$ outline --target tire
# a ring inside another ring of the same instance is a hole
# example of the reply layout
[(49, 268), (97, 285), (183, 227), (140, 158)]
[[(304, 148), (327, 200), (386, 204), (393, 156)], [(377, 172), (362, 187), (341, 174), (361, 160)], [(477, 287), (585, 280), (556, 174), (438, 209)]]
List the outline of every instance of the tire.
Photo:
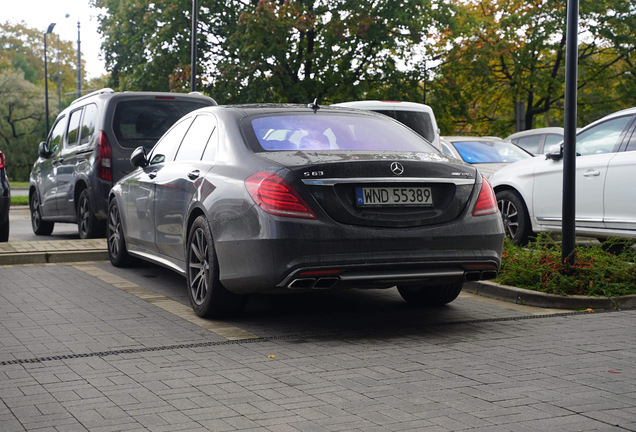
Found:
[(127, 267), (137, 262), (137, 260), (130, 256), (127, 250), (125, 240), (121, 219), (121, 215), (115, 200), (114, 199), (110, 202), (107, 222), (107, 247), (109, 260), (114, 267)]
[(398, 286), (398, 290), (403, 299), (410, 305), (419, 307), (428, 306), (440, 306), (451, 302), (456, 299), (462, 289), (463, 281), (451, 283), (445, 285), (420, 287), (412, 286)]
[(30, 211), (31, 215), (31, 223), (33, 232), (37, 235), (49, 235), (52, 233), (54, 226), (54, 222), (46, 221), (42, 220), (42, 217), (40, 205), (38, 192), (34, 191), (31, 195), (29, 202)]
[(8, 216), (7, 217), (7, 221), (4, 223), (0, 224), (0, 242), (8, 242), (9, 236), (9, 232), (10, 222)]
[(245, 308), (248, 296), (235, 294), (227, 290), (221, 283), (219, 279), (219, 269), (210, 228), (204, 216), (199, 216), (194, 222), (189, 232), (186, 250), (186, 267), (188, 292), (192, 308), (197, 315), (204, 318), (216, 318), (233, 316), (241, 313)]
[(527, 209), (521, 197), (516, 192), (509, 190), (504, 190), (496, 193), (497, 204), (502, 217), (505, 232), (507, 237), (515, 244), (524, 245), (528, 243), (529, 238), (536, 235), (532, 232), (531, 225)]
[(105, 224), (95, 217), (89, 191), (88, 189), (84, 189), (80, 194), (77, 205), (78, 234), (81, 239), (87, 239), (99, 237), (103, 237), (105, 230)]

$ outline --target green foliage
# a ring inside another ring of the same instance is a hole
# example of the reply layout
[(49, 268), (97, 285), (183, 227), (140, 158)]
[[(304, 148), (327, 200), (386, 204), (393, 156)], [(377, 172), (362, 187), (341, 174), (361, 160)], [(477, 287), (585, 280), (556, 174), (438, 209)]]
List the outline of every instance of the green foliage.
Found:
[(37, 145), (44, 135), (44, 127), (42, 123), (44, 116), (44, 96), (42, 90), (34, 84), (24, 79), (23, 71), (10, 70), (0, 71), (0, 117), (0, 147), (5, 155), (7, 162), (7, 172), (10, 179), (23, 180), (28, 179), (28, 174), (34, 162), (37, 158)]
[[(420, 91), (419, 77), (412, 72), (404, 72), (415, 64), (410, 59), (412, 46), (420, 42), (425, 23), (429, 20), (430, 0), (377, 0), (369, 2), (354, 0), (244, 1), (200, 0), (197, 48), (198, 65), (197, 83), (221, 103), (278, 102), (307, 102), (317, 98), (323, 103), (370, 97), (390, 97), (409, 100)], [(111, 72), (110, 85), (120, 90), (161, 90), (184, 91), (189, 88), (191, 2), (187, 0), (167, 0), (152, 2), (125, 0), (91, 0), (94, 6), (105, 8), (106, 12), (100, 19), (100, 28), (105, 38), (104, 48), (107, 67)]]
[[(463, 132), (467, 133), (504, 136), (514, 131), (516, 102), (522, 102), (525, 107), (525, 128), (562, 125), (565, 72), (565, 26), (566, 2), (562, 0), (532, 0), (522, 1), (496, 0), (478, 1), (454, 1), (452, 17), (440, 22), (441, 31), (435, 37), (432, 54), (442, 61), (436, 69), (432, 92), (433, 103), (443, 133)], [(635, 48), (633, 34), (636, 7), (634, 1), (624, 0), (615, 1), (602, 0), (595, 2), (581, 2), (579, 25), (579, 121), (583, 126), (609, 112), (636, 105), (636, 95), (633, 91), (635, 75), (625, 73), (632, 71)]]
[(11, 196), (10, 205), (13, 206), (25, 206), (29, 205), (29, 197), (27, 196)]
[[(542, 234), (533, 242), (524, 247), (518, 246), (506, 241), (503, 254), (500, 275), (495, 281), (502, 284), (554, 294), (565, 295), (608, 296), (618, 296), (636, 293), (636, 267), (634, 263), (636, 256), (636, 249), (631, 248), (633, 241), (614, 239), (602, 245), (596, 244), (576, 247), (575, 260), (566, 272), (561, 259), (561, 245), (547, 235)], [(613, 254), (609, 250), (618, 251)]]

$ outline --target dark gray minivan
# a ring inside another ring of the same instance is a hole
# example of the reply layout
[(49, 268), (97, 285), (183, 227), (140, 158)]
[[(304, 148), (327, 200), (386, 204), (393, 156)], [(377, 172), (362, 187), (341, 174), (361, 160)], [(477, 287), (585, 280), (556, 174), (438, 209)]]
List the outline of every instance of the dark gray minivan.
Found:
[(113, 184), (131, 170), (130, 157), (132, 150), (141, 145), (149, 151), (161, 136), (180, 118), (193, 110), (217, 104), (212, 98), (196, 93), (187, 94), (156, 92), (115, 92), (111, 89), (102, 89), (73, 101), (70, 106), (59, 114), (45, 142), (39, 144), (39, 159), (34, 164), (30, 176), (29, 201), (33, 232), (38, 235), (50, 235), (56, 222), (77, 223), (80, 239), (104, 236), (108, 204), (108, 194)]

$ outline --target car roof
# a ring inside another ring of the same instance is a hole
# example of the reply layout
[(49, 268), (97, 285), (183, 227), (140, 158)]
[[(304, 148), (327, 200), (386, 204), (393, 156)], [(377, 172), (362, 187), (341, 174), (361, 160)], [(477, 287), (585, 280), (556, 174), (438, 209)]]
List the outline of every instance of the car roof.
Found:
[(442, 136), (441, 138), (451, 142), (466, 141), (489, 141), (508, 142), (508, 141), (498, 137), (488, 136)]
[(563, 135), (564, 131), (563, 127), (547, 127), (545, 128), (538, 128), (532, 129), (516, 132), (508, 136), (506, 139), (516, 138), (520, 137), (533, 135), (540, 134), (550, 134), (548, 133)]
[(366, 100), (362, 101), (357, 101), (343, 102), (330, 105), (332, 106), (336, 106), (370, 110), (382, 110), (391, 109), (403, 111), (419, 111), (432, 112), (432, 108), (427, 105), (418, 103), (403, 101), (392, 101), (370, 100)]
[(77, 104), (94, 98), (111, 99), (119, 99), (148, 97), (153, 98), (159, 98), (163, 97), (170, 98), (191, 98), (208, 101), (215, 105), (217, 104), (215, 100), (198, 92), (183, 93), (169, 92), (157, 92), (135, 91), (116, 92), (110, 88), (103, 88), (80, 97), (72, 101), (69, 107), (73, 106)]

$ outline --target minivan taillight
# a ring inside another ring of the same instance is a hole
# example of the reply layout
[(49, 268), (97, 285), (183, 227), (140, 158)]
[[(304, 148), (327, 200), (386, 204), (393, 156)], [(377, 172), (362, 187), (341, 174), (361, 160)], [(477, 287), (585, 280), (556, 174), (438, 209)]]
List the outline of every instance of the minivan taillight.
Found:
[(104, 131), (99, 131), (97, 145), (97, 161), (96, 165), (97, 171), (97, 176), (102, 179), (109, 181), (112, 181), (112, 167), (111, 150), (111, 146), (107, 137)]
[(496, 197), (492, 187), (487, 179), (482, 175), (482, 183), (480, 192), (476, 203), (472, 213), (473, 216), (479, 216), (493, 214), (498, 212)]
[(4, 169), (5, 167), (5, 158), (3, 153), (1, 151), (0, 154), (0, 169)]
[(284, 180), (279, 176), (270, 172), (259, 172), (245, 179), (246, 187), (250, 195), (257, 205), (270, 214), (281, 216), (298, 218), (313, 219), (318, 218), (298, 193)]

